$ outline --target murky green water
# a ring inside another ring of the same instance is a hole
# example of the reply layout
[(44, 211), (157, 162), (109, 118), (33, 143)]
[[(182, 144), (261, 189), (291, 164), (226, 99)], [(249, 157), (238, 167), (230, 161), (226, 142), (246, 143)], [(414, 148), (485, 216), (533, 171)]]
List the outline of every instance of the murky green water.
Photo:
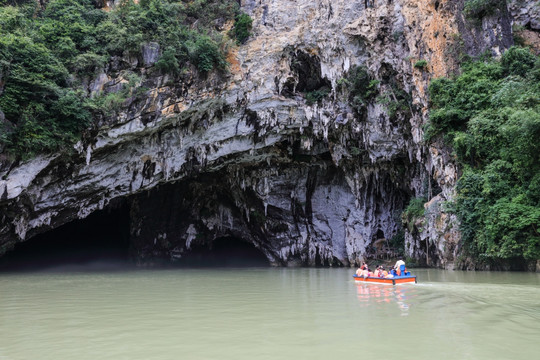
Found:
[(419, 284), (395, 286), (366, 284), (354, 284), (351, 269), (183, 269), (155, 271), (65, 272), (0, 274), (0, 360), (55, 360), (112, 359), (116, 360), (213, 359), (342, 359), (536, 359), (540, 351), (540, 275), (527, 273), (476, 272), (472, 273), (417, 269)]

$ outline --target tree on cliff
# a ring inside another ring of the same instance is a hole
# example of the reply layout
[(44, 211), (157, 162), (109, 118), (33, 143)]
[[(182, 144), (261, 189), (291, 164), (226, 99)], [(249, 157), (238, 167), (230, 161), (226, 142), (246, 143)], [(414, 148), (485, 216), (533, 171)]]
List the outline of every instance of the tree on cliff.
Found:
[(464, 66), (462, 74), (454, 79), (436, 79), (430, 85), (431, 114), (426, 134), (429, 139), (442, 137), (452, 145), (464, 172), (458, 182), (455, 209), (460, 218), (464, 245), (468, 255), (489, 264), (540, 259), (540, 143), (540, 58), (524, 48), (513, 47), (504, 53), (500, 61), (491, 60), (472, 62)]
[[(202, 74), (217, 70), (226, 70), (227, 65), (225, 53), (229, 39), (219, 26), (236, 18), (242, 20), (242, 36), (246, 37), (250, 17), (241, 14), (236, 0), (198, 0), (189, 2), (158, 0), (144, 0), (138, 4), (131, 0), (116, 3), (113, 9), (106, 11), (99, 8), (102, 4), (93, 0), (51, 0), (41, 5), (34, 1), (0, 1), (0, 146), (0, 150), (22, 159), (38, 154), (69, 148), (80, 136), (80, 132), (87, 128), (97, 114), (109, 111), (111, 106), (119, 106), (138, 89), (124, 88), (95, 96), (89, 86), (100, 72), (111, 71), (111, 63), (116, 61), (114, 73), (125, 72), (127, 77), (140, 75), (141, 67), (133, 68), (130, 59), (141, 57), (141, 49), (148, 43), (158, 43), (161, 57), (156, 64), (158, 70), (176, 77), (193, 66)], [(141, 86), (140, 82), (130, 82), (129, 86)]]

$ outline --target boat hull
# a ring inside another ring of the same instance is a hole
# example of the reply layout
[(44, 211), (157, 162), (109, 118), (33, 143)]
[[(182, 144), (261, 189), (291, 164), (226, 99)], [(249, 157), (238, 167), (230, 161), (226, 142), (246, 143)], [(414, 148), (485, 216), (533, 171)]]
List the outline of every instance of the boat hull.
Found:
[(355, 275), (352, 276), (356, 282), (373, 283), (392, 285), (402, 284), (409, 283), (417, 283), (416, 276), (400, 276), (392, 278), (367, 277), (366, 278)]

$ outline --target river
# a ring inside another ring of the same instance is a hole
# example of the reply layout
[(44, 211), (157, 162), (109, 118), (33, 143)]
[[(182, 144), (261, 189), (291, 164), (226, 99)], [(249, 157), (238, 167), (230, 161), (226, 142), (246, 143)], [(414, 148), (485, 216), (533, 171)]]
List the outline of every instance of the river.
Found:
[(535, 359), (540, 355), (540, 273), (468, 272), (414, 269), (419, 284), (398, 285), (355, 284), (352, 278), (353, 269), (226, 268), (155, 270), (98, 270), (76, 268), (50, 271), (0, 273), (0, 360), (83, 360), (250, 359), (417, 359)]

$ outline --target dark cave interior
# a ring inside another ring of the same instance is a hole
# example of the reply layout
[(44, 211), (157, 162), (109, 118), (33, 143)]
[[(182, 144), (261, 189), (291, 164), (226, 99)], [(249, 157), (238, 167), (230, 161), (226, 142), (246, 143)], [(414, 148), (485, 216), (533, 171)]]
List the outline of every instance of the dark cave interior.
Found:
[(215, 239), (210, 245), (193, 245), (190, 252), (184, 255), (176, 264), (181, 267), (265, 267), (269, 266), (269, 261), (263, 253), (250, 243), (238, 238), (232, 237), (223, 237)]
[[(57, 228), (38, 235), (24, 242), (18, 244), (10, 251), (0, 258), (0, 271), (6, 272), (33, 271), (77, 271), (122, 270), (136, 267), (130, 256), (129, 217), (129, 208), (123, 205), (110, 209), (100, 210), (83, 219), (73, 221)], [(234, 237), (223, 237), (215, 240), (211, 243), (203, 245), (193, 245), (189, 252), (173, 263), (161, 263), (162, 267), (266, 267), (270, 265), (265, 255), (252, 244)]]
[(129, 266), (129, 212), (126, 206), (117, 207), (97, 211), (83, 219), (73, 221), (50, 231), (37, 235), (26, 241), (18, 244), (10, 251), (0, 258), (0, 271), (71, 270), (79, 270), (90, 269), (95, 270)]

